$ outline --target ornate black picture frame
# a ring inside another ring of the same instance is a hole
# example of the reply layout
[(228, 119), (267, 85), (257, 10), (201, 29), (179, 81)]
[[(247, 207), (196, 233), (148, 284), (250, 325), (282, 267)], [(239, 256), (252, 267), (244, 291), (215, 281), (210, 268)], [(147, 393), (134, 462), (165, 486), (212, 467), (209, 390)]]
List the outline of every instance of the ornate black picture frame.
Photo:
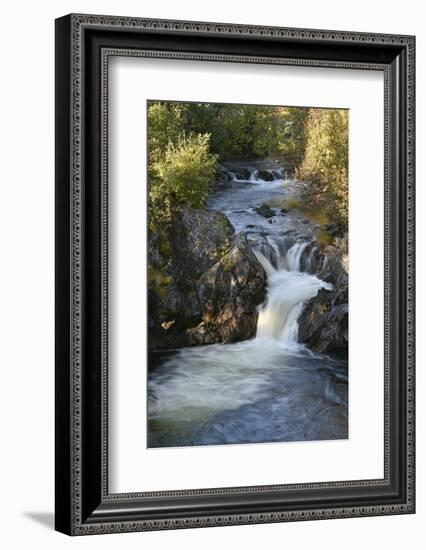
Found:
[[(56, 20), (56, 530), (71, 535), (77, 535), (180, 528), (415, 513), (414, 413), (414, 272), (415, 38), (407, 36), (177, 21), (72, 14)], [(287, 485), (239, 487), (144, 493), (112, 494), (108, 492), (107, 444), (108, 440), (107, 267), (107, 194), (108, 190), (107, 147), (108, 100), (107, 91), (108, 57), (117, 55), (159, 58), (259, 63), (375, 70), (384, 72), (385, 88), (385, 186), (385, 288), (384, 479)]]

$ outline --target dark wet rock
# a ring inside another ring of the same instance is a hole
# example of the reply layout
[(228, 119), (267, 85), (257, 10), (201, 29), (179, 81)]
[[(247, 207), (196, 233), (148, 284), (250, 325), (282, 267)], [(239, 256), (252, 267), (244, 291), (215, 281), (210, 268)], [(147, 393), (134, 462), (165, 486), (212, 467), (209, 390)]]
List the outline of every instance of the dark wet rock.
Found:
[(176, 213), (169, 229), (162, 236), (150, 234), (148, 250), (148, 303), (149, 345), (151, 349), (167, 349), (189, 345), (242, 340), (254, 336), (257, 317), (256, 306), (264, 300), (266, 277), (263, 269), (247, 243), (246, 236), (236, 236), (227, 218), (221, 212), (199, 209), (182, 209)]
[(211, 182), (211, 189), (212, 193), (225, 190), (225, 189), (229, 189), (232, 186), (229, 180), (225, 179), (216, 179)]
[[(304, 343), (314, 351), (331, 354), (343, 358), (347, 358), (348, 352), (348, 274), (347, 241), (346, 242), (346, 249), (335, 246), (327, 246), (321, 252), (319, 247), (311, 249), (311, 265), (317, 267), (319, 271), (312, 270), (323, 280), (333, 285), (333, 290), (321, 289), (316, 296), (307, 302), (298, 321), (299, 325), (299, 340)], [(316, 250), (315, 262), (312, 260)], [(309, 261), (305, 257), (305, 262)], [(305, 269), (309, 266), (305, 265)]]
[(266, 274), (251, 249), (244, 234), (238, 234), (229, 252), (199, 278), (198, 285), (198, 294), (202, 310), (202, 324), (186, 332), (191, 344), (204, 344), (218, 342), (232, 342), (250, 338), (255, 335), (257, 320), (257, 305), (263, 302), (265, 298)]
[(338, 356), (340, 358), (346, 358), (348, 353), (348, 303), (336, 304), (332, 295), (328, 291), (321, 289), (316, 298), (312, 299), (306, 306), (299, 320), (299, 340), (307, 345), (313, 351), (325, 353)]
[(250, 180), (252, 173), (251, 169), (246, 166), (235, 165), (234, 164), (230, 165), (222, 165), (221, 170), (226, 173), (229, 180), (234, 180), (232, 179), (247, 181), (245, 180)]
[(275, 212), (266, 204), (264, 204), (259, 207), (255, 208), (255, 211), (260, 215), (266, 218), (270, 218), (274, 216), (275, 216)]
[(280, 211), (281, 213), (286, 214), (289, 212), (289, 209), (285, 208), (281, 208)]
[(223, 166), (219, 166), (218, 170), (217, 170), (220, 176), (229, 181), (233, 180), (232, 179), (231, 175)]
[(213, 193), (227, 189), (232, 187), (230, 174), (221, 167), (219, 167), (217, 171), (213, 180), (210, 184), (211, 190)]
[(239, 167), (237, 170), (236, 175), (237, 179), (245, 180), (249, 180), (251, 177), (252, 173), (250, 169), (242, 167)]
[(259, 181), (272, 181), (283, 178), (283, 174), (285, 175), (289, 173), (289, 167), (276, 160), (263, 160), (255, 159), (251, 160), (247, 159), (247, 160), (226, 161), (220, 168), (229, 174), (230, 179), (234, 179), (246, 181), (251, 181), (255, 179)]
[(256, 173), (256, 178), (257, 180), (268, 181), (272, 181), (276, 179), (274, 174), (273, 171), (269, 170), (258, 170)]

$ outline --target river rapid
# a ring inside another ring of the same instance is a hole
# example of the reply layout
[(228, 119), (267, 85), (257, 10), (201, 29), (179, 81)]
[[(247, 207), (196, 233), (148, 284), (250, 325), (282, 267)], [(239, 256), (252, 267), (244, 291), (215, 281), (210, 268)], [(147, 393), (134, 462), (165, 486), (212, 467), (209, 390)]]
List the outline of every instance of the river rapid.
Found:
[[(303, 251), (315, 239), (316, 224), (296, 209), (285, 207), (298, 196), (300, 184), (288, 178), (283, 169), (271, 162), (244, 163), (243, 175), (230, 163), (224, 166), (231, 181), (229, 187), (215, 194), (207, 206), (225, 213), (237, 233), (245, 232), (254, 252), (267, 273), (267, 299), (260, 308), (256, 335), (253, 339), (233, 344), (220, 344), (187, 348), (165, 353), (158, 352), (150, 354), (150, 369), (148, 377), (148, 447), (160, 447), (344, 439), (348, 437), (348, 385), (347, 364), (324, 355), (313, 353), (298, 342), (298, 318), (305, 302), (316, 295), (320, 288), (330, 289), (329, 285), (310, 272), (310, 255), (316, 251), (311, 245), (309, 254)], [(266, 203), (273, 209), (274, 216), (264, 217), (256, 209)], [(271, 181), (265, 181), (258, 176), (269, 172)]]

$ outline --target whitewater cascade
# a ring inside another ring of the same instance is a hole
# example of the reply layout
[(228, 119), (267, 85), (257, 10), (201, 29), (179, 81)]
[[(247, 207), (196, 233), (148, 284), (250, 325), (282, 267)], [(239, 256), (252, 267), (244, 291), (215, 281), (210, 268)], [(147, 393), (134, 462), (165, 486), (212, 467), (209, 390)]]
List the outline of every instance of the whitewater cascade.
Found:
[(298, 318), (302, 311), (304, 303), (315, 296), (322, 287), (331, 291), (332, 285), (323, 281), (314, 275), (300, 271), (302, 254), (309, 243), (305, 242), (295, 242), (283, 255), (280, 249), (275, 243), (271, 245), (275, 258), (276, 267), (262, 252), (255, 250), (255, 254), (267, 273), (268, 280), (267, 299), (259, 314), (256, 339), (273, 338), (283, 343), (288, 344), (296, 343), (298, 334)]
[[(263, 339), (272, 338), (283, 344), (297, 344), (298, 328), (298, 319), (306, 302), (315, 296), (321, 288), (331, 290), (332, 286), (310, 273), (312, 269), (312, 258), (317, 248), (312, 247), (305, 256), (304, 252), (309, 245), (309, 241), (303, 238), (285, 237), (273, 233), (273, 227), (269, 226), (267, 235), (251, 241), (252, 249), (265, 270), (268, 278), (267, 295), (267, 300), (259, 312), (256, 339)], [(283, 169), (265, 168), (261, 171), (255, 166), (245, 166), (243, 171), (228, 167), (226, 171), (231, 181), (235, 184), (246, 184), (255, 199), (256, 187), (260, 197), (264, 194), (281, 193), (284, 185), (290, 181), (285, 179), (287, 174)], [(228, 211), (225, 206), (224, 210), (235, 227), (243, 230), (248, 221), (247, 216), (242, 216), (240, 210)], [(239, 191), (242, 197), (247, 193)], [(240, 218), (243, 224), (239, 227)], [(302, 271), (302, 255), (304, 255)], [(269, 181), (263, 181), (266, 176)]]

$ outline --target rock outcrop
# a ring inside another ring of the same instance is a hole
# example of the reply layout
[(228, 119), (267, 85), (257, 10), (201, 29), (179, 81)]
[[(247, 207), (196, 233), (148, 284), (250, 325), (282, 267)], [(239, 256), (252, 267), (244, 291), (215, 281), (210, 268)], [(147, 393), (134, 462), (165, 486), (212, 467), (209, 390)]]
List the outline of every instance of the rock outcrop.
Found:
[(251, 249), (244, 234), (238, 234), (233, 242), (231, 249), (223, 257), (201, 276), (198, 281), (197, 290), (201, 306), (202, 316), (202, 323), (193, 329), (188, 331), (191, 343), (202, 344), (218, 342), (231, 342), (248, 339), (255, 335), (257, 320), (257, 305), (263, 302), (265, 297), (266, 274)]
[(339, 242), (339, 246), (332, 245), (325, 247), (320, 258), (316, 259), (317, 265), (323, 266), (316, 276), (333, 285), (333, 291), (321, 289), (316, 296), (307, 302), (298, 321), (299, 327), (299, 340), (307, 345), (313, 351), (331, 354), (346, 359), (348, 352), (348, 268), (347, 237)]
[(150, 235), (148, 256), (149, 260), (148, 273), (149, 345), (151, 349), (164, 349), (192, 345), (239, 341), (254, 336), (257, 322), (257, 305), (263, 302), (265, 297), (266, 275), (243, 234), (236, 235), (226, 216), (217, 211), (185, 208), (176, 213), (169, 229), (162, 236)]
[(272, 181), (276, 179), (279, 179), (280, 176), (278, 172), (270, 170), (258, 170), (256, 173), (256, 179), (264, 181)]
[(221, 166), (219, 166), (213, 179), (210, 183), (211, 190), (212, 194), (217, 192), (222, 191), (231, 187), (231, 179), (229, 173)]
[(276, 215), (274, 211), (269, 205), (265, 204), (255, 208), (255, 211), (260, 215), (265, 218), (270, 218), (275, 216)]

